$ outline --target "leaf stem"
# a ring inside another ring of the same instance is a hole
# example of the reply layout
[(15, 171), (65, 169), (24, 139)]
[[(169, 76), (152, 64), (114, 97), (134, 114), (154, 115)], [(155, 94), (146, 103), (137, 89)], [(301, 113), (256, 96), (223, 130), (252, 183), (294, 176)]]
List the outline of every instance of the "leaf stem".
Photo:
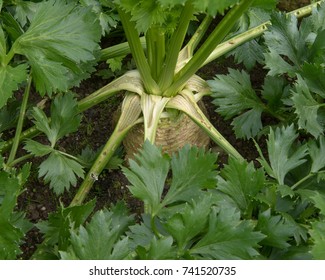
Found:
[(325, 173), (325, 171), (320, 171), (316, 173), (310, 173), (306, 176), (301, 179), (293, 185), (291, 187), (292, 190), (296, 189), (297, 187), (312, 177), (321, 173)]
[(184, 85), (191, 76), (194, 75), (208, 57), (229, 32), (237, 21), (246, 10), (251, 4), (255, 0), (243, 0), (233, 7), (225, 16), (207, 39), (185, 66), (176, 74), (173, 84), (164, 92), (164, 96), (170, 97), (175, 95)]
[[(224, 42), (220, 44), (213, 50), (209, 56), (202, 65), (202, 67), (214, 60), (229, 52), (234, 49), (246, 42), (260, 36), (267, 30), (269, 25), (271, 25), (271, 21), (267, 21), (263, 23), (240, 34), (235, 36)], [(287, 13), (287, 15), (293, 15), (297, 17), (297, 18), (301, 18), (307, 16), (311, 14), (313, 9), (314, 8), (321, 4), (325, 0), (322, 0), (317, 2), (297, 9)]]
[(121, 115), (119, 120), (111, 136), (107, 142), (99, 155), (87, 174), (84, 180), (75, 196), (70, 204), (71, 208), (73, 206), (81, 205), (92, 187), (95, 181), (97, 181), (99, 175), (107, 165), (109, 161), (129, 130), (136, 124), (143, 120), (139, 118), (141, 111), (140, 101), (138, 95), (128, 94), (125, 98), (122, 106)]
[(148, 31), (146, 35), (147, 51), (148, 60), (152, 75), (156, 82), (158, 78), (163, 67), (166, 52), (165, 47), (165, 35), (161, 28), (157, 26), (152, 26)]
[(145, 55), (136, 29), (135, 24), (131, 19), (131, 15), (126, 13), (122, 9), (118, 8), (118, 12), (124, 29), (127, 40), (128, 40), (131, 52), (137, 66), (137, 68), (140, 73), (145, 88), (148, 93), (158, 95), (160, 94), (160, 90), (157, 84), (153, 78), (151, 74), (150, 68), (147, 59)]
[[(198, 45), (204, 36), (213, 19), (211, 16), (207, 15), (203, 20), (202, 22), (195, 32), (186, 45), (182, 50), (179, 56), (180, 57), (184, 56), (188, 58), (192, 57), (195, 49), (196, 49)], [(187, 53), (185, 54), (183, 56), (183, 53)]]
[(161, 76), (160, 76), (158, 84), (162, 91), (163, 91), (169, 87), (173, 81), (179, 53), (183, 44), (190, 21), (192, 19), (194, 8), (191, 1), (187, 1), (182, 11), (180, 18), (180, 22), (177, 28), (171, 37), (170, 42), (168, 46), (166, 57), (166, 61), (164, 67), (163, 67)]
[(31, 73), (30, 73), (27, 81), (27, 85), (23, 94), (22, 104), (21, 104), (19, 117), (13, 142), (10, 153), (8, 158), (7, 165), (11, 165), (15, 158), (18, 148), (22, 131), (24, 121), (28, 102), (31, 87), (32, 77)]
[[(99, 59), (101, 61), (105, 61), (109, 59), (124, 56), (130, 54), (131, 50), (130, 49), (129, 42), (122, 42), (124, 43), (117, 44), (115, 45), (101, 50), (100, 53), (101, 55)], [(140, 43), (143, 49), (146, 49), (146, 42), (145, 37), (139, 37)]]

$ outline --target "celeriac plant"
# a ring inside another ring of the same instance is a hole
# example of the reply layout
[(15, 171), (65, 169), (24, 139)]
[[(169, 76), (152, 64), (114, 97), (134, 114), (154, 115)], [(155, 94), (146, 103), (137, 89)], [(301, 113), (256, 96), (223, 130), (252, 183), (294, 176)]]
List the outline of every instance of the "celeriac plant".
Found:
[[(20, 139), (29, 138), (40, 130), (47, 135), (50, 145), (38, 144), (34, 141), (28, 139), (25, 148), (32, 155), (49, 157), (41, 166), (39, 175), (44, 177), (57, 193), (61, 193), (71, 185), (76, 183), (76, 177), (83, 177), (82, 161), (55, 149), (56, 142), (67, 133), (75, 131), (78, 123), (77, 108), (81, 112), (122, 91), (127, 91), (122, 107), (121, 115), (114, 131), (85, 178), (71, 205), (77, 205), (81, 203), (125, 136), (132, 127), (139, 123), (144, 123), (144, 138), (154, 143), (158, 124), (161, 117), (172, 117), (174, 110), (187, 114), (198, 125), (226, 152), (239, 160), (243, 160), (242, 156), (213, 126), (196, 103), (205, 95), (210, 94), (210, 89), (206, 82), (195, 74), (201, 67), (245, 42), (262, 34), (267, 29), (268, 21), (226, 41), (223, 41), (250, 6), (263, 7), (269, 9), (275, 6), (276, 1), (233, 0), (226, 3), (215, 1), (207, 3), (200, 1), (114, 1), (128, 42), (102, 51), (99, 55), (102, 60), (120, 56), (131, 51), (137, 69), (128, 72), (77, 103), (73, 98), (64, 97), (53, 103), (51, 111), (53, 120), (47, 120), (41, 109), (34, 109), (32, 114), (36, 125), (28, 131), (22, 133), (22, 126), (31, 83), (41, 95), (59, 91), (65, 91), (84, 77), (91, 69), (91, 63), (94, 59), (101, 29), (90, 10), (79, 5), (66, 4), (61, 1), (34, 3), (32, 12), (25, 14), (25, 22), (20, 17), (14, 18), (11, 13), (3, 11), (3, 27), (1, 33), (3, 53), (2, 60), (2, 90), (6, 90), (2, 97), (3, 105), (22, 81), (28, 78), (15, 138), (2, 144), (3, 151), (12, 145), (7, 165), (18, 163), (15, 157)], [(203, 12), (205, 17), (196, 31), (185, 45), (185, 38), (190, 21)], [(203, 41), (213, 17), (219, 14), (225, 14), (211, 33)], [(56, 165), (70, 172), (68, 177), (59, 179), (57, 174), (51, 167)], [(315, 4), (296, 11), (293, 15), (302, 16), (310, 13)], [(14, 59), (19, 54), (27, 58), (26, 63), (15, 64)], [(57, 11), (63, 7), (67, 11), (56, 18)], [(8, 76), (16, 74), (9, 84), (4, 82)], [(44, 16), (44, 11), (52, 6), (51, 13)], [(72, 113), (63, 108), (75, 108)], [(5, 37), (4, 30), (10, 35)]]
[[(30, 227), (21, 213), (15, 213), (14, 204), (28, 176), (29, 164), (17, 171), (12, 167), (31, 156), (46, 157), (38, 171), (58, 195), (76, 183), (78, 177), (84, 177), (83, 161), (58, 149), (58, 141), (67, 134), (75, 131), (80, 121), (80, 113), (121, 91), (127, 91), (115, 130), (85, 178), (69, 208), (61, 207), (37, 226), (45, 236), (34, 257), (91, 258), (221, 258), (263, 258), (296, 253), (287, 249), (294, 243), (309, 257), (310, 250), (316, 258), (321, 258), (323, 245), (321, 231), (324, 227), (324, 198), (318, 187), (322, 184), (324, 161), (319, 155), (324, 152), (324, 140), (303, 143), (297, 149), (292, 143), (298, 139), (292, 126), (271, 131), (268, 144), (269, 160), (260, 155), (262, 168), (256, 169), (244, 159), (212, 125), (196, 103), (210, 91), (207, 83), (195, 74), (201, 67), (245, 42), (262, 34), (271, 23), (267, 22), (227, 40), (226, 37), (251, 4), (274, 7), (276, 1), (257, 1), (248, 0), (223, 2), (219, 1), (131, 1), (114, 1), (127, 38), (127, 43), (98, 52), (98, 42), (104, 29), (91, 11), (94, 7), (85, 8), (71, 1), (48, 1), (31, 4), (27, 13), (12, 13), (11, 4), (1, 2), (0, 63), (1, 106), (5, 105), (18, 88), (24, 89), (15, 139), (0, 144), (3, 150), (11, 148), (8, 159), (0, 161), (2, 168), (0, 175), (6, 184), (0, 184), (0, 225), (7, 230), (0, 233), (0, 240), (6, 250), (1, 252), (3, 258), (12, 258), (19, 253), (19, 241)], [(142, 151), (124, 172), (130, 182), (129, 191), (146, 205), (142, 224), (131, 226), (133, 221), (121, 205), (95, 213), (90, 222), (85, 223), (94, 208), (94, 201), (82, 204), (89, 190), (129, 130), (138, 123), (144, 123), (146, 141)], [(215, 163), (216, 155), (199, 149), (186, 147), (170, 158), (152, 145), (159, 120), (174, 110), (178, 110), (190, 116), (221, 147), (231, 156), (228, 165), (218, 174)], [(80, 101), (67, 91), (90, 73), (97, 57), (103, 60), (120, 56), (131, 52), (137, 68), (125, 74)], [(43, 96), (54, 97), (50, 109), (52, 118), (48, 118), (41, 106), (34, 108), (31, 112), (35, 126), (26, 132), (21, 132), (29, 97), (32, 87)], [(197, 30), (184, 46), (184, 40), (190, 21), (199, 13), (207, 15)], [(213, 17), (225, 13), (224, 17), (206, 40), (201, 42)], [(30, 153), (23, 158), (16, 158), (19, 141), (27, 138), (24, 148)], [(30, 139), (39, 131), (46, 135), (48, 143), (40, 143)], [(316, 4), (294, 12), (294, 16), (303, 16), (309, 13)], [(173, 176), (167, 193), (163, 194), (167, 176), (171, 169)], [(315, 212), (318, 217), (309, 224), (309, 213)], [(308, 170), (302, 175), (296, 170), (300, 167)], [(308, 243), (306, 227), (313, 243)], [(14, 193), (8, 192), (8, 187), (15, 189)], [(307, 187), (312, 180), (314, 189)], [(265, 251), (257, 250), (261, 244)], [(98, 251), (90, 250), (97, 246)], [(222, 246), (226, 241), (229, 246)]]

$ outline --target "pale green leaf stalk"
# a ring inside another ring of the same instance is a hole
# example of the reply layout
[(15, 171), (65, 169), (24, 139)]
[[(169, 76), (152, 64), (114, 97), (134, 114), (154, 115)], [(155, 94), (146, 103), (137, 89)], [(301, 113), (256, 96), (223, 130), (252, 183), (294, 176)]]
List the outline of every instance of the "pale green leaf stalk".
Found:
[(184, 89), (180, 94), (175, 97), (168, 103), (166, 107), (176, 109), (181, 111), (188, 115), (191, 119), (207, 133), (212, 139), (215, 142), (224, 150), (229, 154), (241, 161), (245, 160), (239, 153), (217, 130), (211, 123), (199, 107), (196, 102), (194, 96), (192, 92), (186, 89)]
[(169, 100), (169, 98), (163, 97), (160, 96), (150, 95), (143, 93), (141, 96), (141, 106), (143, 114), (144, 122), (144, 140), (148, 139), (151, 143), (155, 142), (156, 133), (160, 118), (161, 115), (165, 107)]
[(111, 136), (102, 150), (100, 154), (86, 176), (86, 177), (75, 196), (70, 205), (71, 206), (81, 205), (95, 181), (99, 180), (98, 179), (99, 175), (102, 171), (107, 165), (109, 161), (129, 130), (135, 125), (144, 121), (140, 118), (141, 110), (140, 97), (135, 94), (128, 93), (125, 98), (122, 105), (121, 111), (121, 115), (117, 124)]

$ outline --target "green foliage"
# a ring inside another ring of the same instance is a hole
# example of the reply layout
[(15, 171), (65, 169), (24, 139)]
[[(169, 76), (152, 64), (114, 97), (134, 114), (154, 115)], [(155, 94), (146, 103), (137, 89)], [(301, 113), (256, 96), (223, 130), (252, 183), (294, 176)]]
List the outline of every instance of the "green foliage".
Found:
[(16, 259), (18, 255), (22, 253), (20, 246), (27, 231), (31, 229), (32, 225), (25, 218), (25, 213), (19, 212), (15, 209), (18, 197), (20, 195), (24, 183), (29, 174), (30, 165), (28, 164), (24, 166), (20, 173), (16, 174), (10, 174), (7, 172), (2, 170), (2, 157), (0, 157), (0, 229), (1, 227), (0, 236), (0, 259)]
[(213, 102), (217, 107), (216, 111), (226, 118), (231, 119), (237, 137), (244, 138), (249, 138), (257, 136), (268, 131), (263, 125), (262, 118), (264, 113), (278, 122), (291, 124), (294, 119), (300, 128), (316, 138), (324, 133), (324, 112), (323, 108), (324, 88), (324, 60), (325, 56), (324, 39), (325, 29), (324, 20), (325, 6), (323, 2), (310, 16), (303, 19), (299, 25), (296, 16), (274, 13), (271, 17), (262, 10), (252, 9), (241, 19), (239, 33), (250, 27), (270, 19), (271, 24), (260, 41), (249, 41), (232, 53), (239, 62), (243, 62), (248, 69), (252, 68), (257, 61), (269, 70), (261, 90), (253, 88), (250, 83), (250, 78), (248, 74), (231, 69), (228, 75), (217, 75), (214, 80), (209, 82), (214, 98)]
[[(293, 125), (290, 126), (285, 128), (277, 128), (275, 131), (271, 130), (269, 135), (269, 139), (267, 143), (270, 166), (272, 170), (269, 175), (276, 179), (280, 185), (284, 185), (284, 180), (287, 173), (302, 164), (306, 161), (305, 157), (307, 153), (307, 148), (305, 144), (297, 148), (293, 148), (292, 146), (298, 135), (295, 131)], [(261, 163), (269, 169), (268, 165), (265, 161), (261, 161)]]
[[(201, 189), (211, 187), (215, 182), (215, 170), (214, 170), (216, 158), (214, 154), (210, 153), (206, 155), (202, 149), (186, 147), (180, 151), (178, 155), (174, 155), (170, 161), (167, 155), (162, 155), (161, 151), (147, 141), (144, 144), (144, 148), (136, 158), (138, 162), (130, 160), (130, 168), (123, 167), (123, 171), (132, 185), (129, 188), (131, 193), (136, 197), (142, 200), (147, 204), (149, 213), (154, 216), (165, 206), (169, 204), (181, 201), (190, 201), (193, 196)], [(166, 194), (163, 198), (162, 196), (170, 166), (172, 173), (172, 181)]]
[(223, 169), (218, 179), (218, 190), (228, 195), (235, 201), (237, 206), (245, 216), (248, 212), (252, 210), (253, 205), (256, 195), (264, 188), (266, 180), (263, 169), (255, 169), (252, 163), (243, 162), (239, 162), (230, 157), (228, 164)]
[[(15, 53), (26, 55), (31, 66), (33, 78), (36, 88), (42, 95), (51, 93), (56, 90), (65, 91), (74, 85), (77, 85), (84, 72), (85, 63), (89, 63), (95, 58), (93, 52), (98, 47), (97, 43), (100, 37), (98, 26), (95, 18), (89, 10), (77, 7), (73, 4), (66, 4), (61, 1), (46, 1), (38, 4), (29, 27), (26, 32), (19, 37), (15, 43), (14, 48)], [(89, 66), (86, 71), (89, 71)]]
[(258, 242), (264, 238), (263, 234), (254, 231), (254, 224), (250, 221), (240, 221), (240, 213), (234, 208), (220, 207), (220, 209), (213, 208), (209, 215), (209, 224), (207, 233), (195, 244), (191, 250), (191, 253), (198, 256), (203, 259), (252, 259), (259, 255), (255, 248), (257, 247)]
[(132, 217), (128, 217), (125, 207), (121, 204), (109, 210), (101, 210), (95, 213), (90, 222), (85, 227), (81, 225), (77, 228), (71, 230), (71, 245), (66, 252), (60, 252), (61, 258), (64, 259), (86, 259), (97, 260), (119, 259), (119, 260), (127, 258), (129, 253), (129, 242), (127, 237), (121, 238), (121, 236), (125, 231), (132, 221)]
[(232, 122), (237, 137), (245, 138), (244, 137), (250, 138), (257, 135), (257, 133), (262, 129), (261, 115), (264, 108), (264, 105), (257, 96), (251, 84), (249, 75), (246, 72), (237, 70), (229, 69), (229, 75), (217, 75), (213, 81), (209, 81), (209, 85), (213, 93), (214, 101), (213, 103), (218, 106), (217, 112), (226, 118), (224, 119), (229, 119), (239, 114)]
[(56, 212), (50, 213), (48, 219), (40, 222), (36, 225), (44, 236), (44, 241), (37, 249), (33, 256), (33, 259), (57, 259), (59, 256), (59, 250), (66, 250), (70, 244), (71, 234), (70, 229), (77, 228), (84, 223), (94, 209), (95, 205), (95, 199), (81, 206), (68, 207), (66, 208), (61, 205)]
[(76, 186), (77, 181), (77, 177), (83, 177), (84, 174), (83, 167), (77, 160), (77, 159), (65, 153), (63, 153), (55, 149), (55, 146), (58, 140), (70, 133), (76, 131), (80, 123), (81, 119), (76, 101), (72, 93), (68, 93), (61, 96), (59, 95), (56, 97), (51, 105), (51, 119), (48, 119), (44, 112), (40, 109), (36, 107), (33, 110), (33, 114), (35, 125), (40, 131), (44, 132), (52, 146), (42, 144), (30, 139), (26, 141), (25, 149), (30, 153), (36, 156), (41, 156), (50, 155), (39, 165), (39, 177), (44, 177), (45, 182), (50, 183), (50, 187), (54, 190), (56, 194), (62, 194), (65, 189), (69, 189), (70, 185)]
[[(15, 67), (9, 66), (11, 65), (4, 66), (0, 65), (0, 108), (1, 108), (6, 104), (8, 99), (12, 96), (13, 91), (17, 90), (22, 82), (26, 80), (27, 76), (26, 65), (19, 65)], [(0, 34), (1, 36), (1, 31)]]

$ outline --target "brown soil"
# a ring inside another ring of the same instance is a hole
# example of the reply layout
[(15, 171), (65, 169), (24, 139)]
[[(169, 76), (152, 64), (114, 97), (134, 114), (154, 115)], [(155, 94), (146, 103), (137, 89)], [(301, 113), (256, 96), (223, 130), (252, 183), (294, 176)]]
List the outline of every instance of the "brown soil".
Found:
[[(81, 126), (77, 133), (71, 135), (60, 142), (60, 148), (72, 154), (78, 154), (88, 145), (93, 149), (97, 149), (106, 143), (113, 129), (113, 123), (112, 114), (117, 108), (122, 98), (117, 96), (85, 112)], [(29, 220), (35, 223), (41, 220), (47, 219), (49, 213), (53, 211), (62, 203), (67, 206), (72, 199), (77, 189), (73, 187), (69, 192), (65, 192), (62, 196), (58, 197), (37, 176), (37, 166), (41, 160), (36, 160), (33, 165), (31, 180), (25, 191), (19, 198), (18, 208), (25, 211)], [(113, 170), (111, 171), (104, 171), (94, 185), (87, 198), (90, 199), (96, 198), (98, 209), (108, 206), (115, 203), (120, 200), (124, 200), (132, 213), (142, 213), (142, 206), (139, 201), (131, 197), (127, 188), (128, 182), (120, 170)], [(205, 98), (204, 100), (212, 123), (245, 158), (250, 161), (255, 160), (258, 155), (255, 147), (252, 141), (245, 141), (236, 139), (230, 125), (230, 121), (226, 121), (214, 112), (215, 108), (211, 103), (211, 98)], [(214, 75), (227, 72), (228, 67), (237, 68), (241, 68), (241, 65), (236, 65), (231, 58), (210, 64), (200, 71), (199, 75), (206, 79), (211, 79)], [(37, 245), (42, 241), (42, 236), (36, 228), (28, 233), (22, 246), (23, 254), (21, 259), (29, 259), (35, 250)], [(109, 82), (95, 75), (89, 79), (84, 81), (76, 91), (80, 98), (88, 95)], [(310, 2), (302, 0), (300, 1), (281, 1), (279, 7), (284, 10), (291, 10)], [(253, 70), (252, 83), (257, 87), (263, 82), (265, 73), (263, 69), (257, 67)], [(219, 157), (220, 165), (224, 164), (228, 159), (222, 152)], [(210, 149), (219, 151), (218, 147), (212, 144)], [(263, 140), (260, 145), (264, 145)]]

